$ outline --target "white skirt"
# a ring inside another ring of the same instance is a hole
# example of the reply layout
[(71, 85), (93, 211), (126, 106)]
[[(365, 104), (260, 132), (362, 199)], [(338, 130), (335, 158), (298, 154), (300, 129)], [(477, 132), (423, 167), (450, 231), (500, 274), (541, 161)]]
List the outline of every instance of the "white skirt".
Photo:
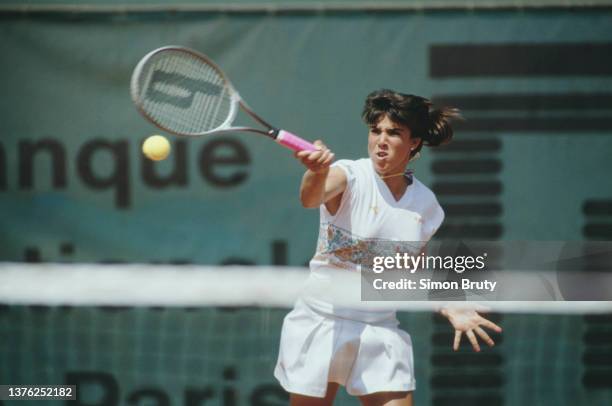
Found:
[(350, 395), (359, 396), (379, 392), (402, 391), (414, 391), (415, 384), (412, 344), (410, 335), (398, 328), (399, 323), (395, 317), (376, 323), (368, 323), (326, 315), (318, 312), (299, 299), (294, 309), (285, 318), (283, 323), (278, 361), (274, 373), (283, 388), (289, 392), (314, 397), (325, 397), (328, 382), (335, 382), (344, 386)]

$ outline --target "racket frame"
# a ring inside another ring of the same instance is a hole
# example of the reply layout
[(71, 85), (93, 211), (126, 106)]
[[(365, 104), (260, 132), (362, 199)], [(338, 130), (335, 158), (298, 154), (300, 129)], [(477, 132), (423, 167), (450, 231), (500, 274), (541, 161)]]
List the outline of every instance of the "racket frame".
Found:
[[(236, 90), (227, 76), (219, 66), (207, 56), (201, 53), (186, 47), (174, 45), (170, 45), (155, 49), (146, 54), (138, 63), (135, 68), (131, 78), (130, 89), (131, 97), (139, 112), (149, 121), (159, 128), (169, 133), (179, 136), (190, 136), (195, 137), (241, 131), (251, 132), (264, 135), (276, 140), (279, 134), (280, 129), (274, 127), (259, 116), (249, 107)], [(161, 124), (147, 113), (143, 107), (143, 99), (140, 94), (142, 90), (139, 83), (143, 74), (143, 70), (146, 65), (153, 57), (162, 52), (171, 51), (185, 52), (196, 58), (201, 60), (215, 70), (222, 79), (231, 99), (230, 113), (224, 122), (220, 125), (212, 130), (196, 133), (192, 133), (178, 132)], [(268, 131), (251, 127), (241, 126), (232, 127), (231, 124), (236, 117), (239, 106), (251, 117), (258, 123), (267, 128)]]

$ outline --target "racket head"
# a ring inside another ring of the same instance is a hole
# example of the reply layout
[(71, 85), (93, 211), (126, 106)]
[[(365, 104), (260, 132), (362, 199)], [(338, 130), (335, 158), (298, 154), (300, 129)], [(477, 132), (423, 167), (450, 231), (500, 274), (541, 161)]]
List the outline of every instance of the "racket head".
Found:
[(141, 59), (133, 71), (130, 88), (132, 100), (142, 115), (158, 127), (172, 134), (184, 136), (200, 136), (214, 133), (228, 129), (236, 116), (239, 107), (240, 97), (223, 71), (207, 56), (191, 49), (179, 46), (166, 46), (151, 51)]

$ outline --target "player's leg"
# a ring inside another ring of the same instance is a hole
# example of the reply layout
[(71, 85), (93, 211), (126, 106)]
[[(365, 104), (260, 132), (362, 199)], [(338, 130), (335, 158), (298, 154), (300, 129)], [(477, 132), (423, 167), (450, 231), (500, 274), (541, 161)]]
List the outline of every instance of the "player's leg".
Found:
[(412, 391), (408, 392), (379, 392), (367, 395), (361, 396), (358, 398), (363, 406), (413, 406), (413, 400)]
[(324, 398), (320, 398), (296, 394), (290, 393), (290, 406), (331, 406), (335, 398), (339, 385), (338, 383), (334, 383), (330, 382), (327, 387), (326, 395)]

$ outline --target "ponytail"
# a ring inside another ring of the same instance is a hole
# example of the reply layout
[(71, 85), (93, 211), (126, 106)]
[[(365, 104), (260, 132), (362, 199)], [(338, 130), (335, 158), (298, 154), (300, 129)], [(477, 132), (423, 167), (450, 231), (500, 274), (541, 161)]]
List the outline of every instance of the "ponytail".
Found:
[(426, 146), (437, 146), (446, 144), (453, 138), (453, 130), (450, 124), (453, 119), (461, 118), (461, 116), (458, 109), (445, 107), (438, 109), (432, 110), (428, 112), (429, 119), (429, 123), (422, 138)]

